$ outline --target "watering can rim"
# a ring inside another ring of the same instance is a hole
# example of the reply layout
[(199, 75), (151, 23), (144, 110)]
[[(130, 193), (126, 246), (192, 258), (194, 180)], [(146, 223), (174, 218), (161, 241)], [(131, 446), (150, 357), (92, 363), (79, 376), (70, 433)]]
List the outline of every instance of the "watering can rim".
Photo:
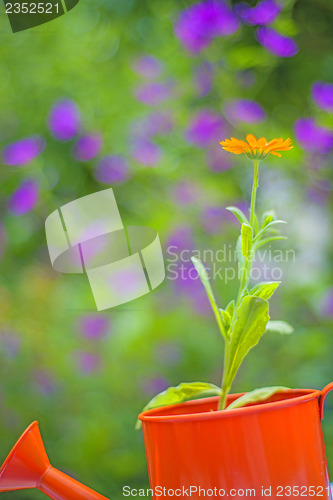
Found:
[[(310, 389), (289, 389), (282, 392), (296, 395), (294, 397), (266, 403), (262, 403), (244, 407), (232, 409), (228, 411), (209, 411), (193, 413), (174, 414), (166, 415), (167, 414), (158, 415), (166, 410), (165, 406), (144, 411), (139, 414), (138, 419), (144, 422), (159, 423), (182, 422), (212, 420), (252, 414), (272, 410), (276, 410), (317, 399), (319, 400), (319, 415), (322, 420), (323, 416), (324, 401), (326, 396), (333, 388), (333, 382), (322, 389), (324, 390)], [(171, 411), (178, 408), (199, 405), (209, 402), (216, 402), (219, 398), (217, 395), (212, 397), (192, 400), (168, 406), (167, 409)], [(229, 396), (236, 396), (235, 400), (246, 393), (236, 393)]]

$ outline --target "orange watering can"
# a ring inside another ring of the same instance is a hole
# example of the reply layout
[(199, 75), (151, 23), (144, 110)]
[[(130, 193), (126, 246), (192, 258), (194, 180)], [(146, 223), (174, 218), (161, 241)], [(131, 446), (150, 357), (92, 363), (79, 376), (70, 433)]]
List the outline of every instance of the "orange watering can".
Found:
[(0, 492), (34, 488), (38, 489), (54, 500), (108, 500), (107, 498), (94, 491), (51, 466), (39, 431), (38, 422), (33, 422), (21, 436), (3, 464), (0, 470)]
[[(322, 390), (304, 389), (292, 389), (276, 394), (266, 401), (224, 411), (217, 411), (219, 397), (207, 398), (145, 411), (138, 416), (142, 423), (151, 489), (154, 493), (151, 498), (157, 500), (159, 491), (157, 487), (162, 485), (166, 494), (163, 498), (174, 498), (176, 490), (185, 496), (220, 498), (232, 497), (236, 499), (248, 497), (278, 499), (290, 497), (319, 497), (323, 500), (332, 500), (321, 421), (324, 411), (324, 402), (327, 395), (333, 388), (333, 381)], [(236, 400), (242, 394), (229, 394), (228, 405)]]

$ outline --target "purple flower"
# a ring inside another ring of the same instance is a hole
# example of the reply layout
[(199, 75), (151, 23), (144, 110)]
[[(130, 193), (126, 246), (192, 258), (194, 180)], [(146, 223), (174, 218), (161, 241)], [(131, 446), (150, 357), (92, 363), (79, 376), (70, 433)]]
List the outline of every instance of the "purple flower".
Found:
[(182, 206), (191, 205), (197, 203), (199, 193), (198, 189), (196, 185), (189, 181), (182, 181), (175, 186), (172, 191), (172, 197), (176, 204)]
[[(194, 311), (199, 314), (206, 315), (212, 311), (205, 291), (200, 280), (197, 272), (187, 255), (173, 266), (172, 273), (172, 277), (176, 295), (183, 295), (190, 303)], [(186, 260), (183, 259), (186, 257)]]
[(195, 248), (193, 237), (192, 228), (185, 226), (180, 226), (170, 234), (165, 246), (167, 255), (169, 256), (171, 266), (169, 270), (177, 301), (177, 296), (184, 296), (190, 303), (195, 311), (200, 314), (206, 314), (210, 313), (210, 305), (205, 293), (205, 291), (198, 277), (198, 275), (190, 259), (192, 252)]
[(178, 363), (182, 356), (182, 353), (179, 345), (171, 342), (164, 341), (157, 344), (154, 355), (159, 364), (160, 363), (169, 365), (173, 365)]
[(147, 166), (153, 166), (157, 165), (160, 161), (162, 157), (162, 152), (160, 148), (154, 143), (148, 140), (142, 139), (134, 142), (132, 150), (132, 156), (137, 162)]
[(313, 84), (312, 89), (312, 98), (315, 104), (320, 108), (328, 112), (333, 112), (333, 84), (318, 81)]
[(182, 250), (190, 250), (194, 248), (193, 232), (191, 227), (186, 226), (179, 226), (172, 231), (169, 235), (166, 244), (166, 248), (168, 252), (178, 253)]
[(100, 134), (87, 134), (80, 137), (75, 145), (73, 149), (73, 156), (79, 161), (83, 162), (88, 161), (92, 159), (98, 155), (101, 149), (102, 142)]
[(101, 363), (101, 359), (99, 355), (98, 354), (86, 351), (80, 351), (76, 352), (78, 367), (81, 372), (85, 375), (88, 375), (93, 373), (97, 371), (100, 367)]
[(122, 183), (126, 181), (130, 178), (130, 173), (128, 163), (125, 157), (118, 155), (109, 155), (102, 158), (99, 162), (96, 170), (94, 174), (97, 180), (103, 183), (107, 184)]
[(323, 304), (322, 311), (326, 316), (333, 316), (333, 288), (331, 288), (327, 290), (326, 295), (324, 298)]
[(211, 91), (213, 83), (214, 69), (213, 65), (206, 61), (199, 66), (195, 69), (195, 84), (198, 91), (200, 97), (204, 97), (206, 95)]
[(239, 121), (247, 123), (259, 123), (265, 120), (266, 116), (265, 112), (260, 104), (254, 101), (247, 99), (240, 99), (236, 100), (232, 100), (228, 101), (225, 107), (225, 112), (230, 121), (236, 122)]
[(321, 155), (316, 152), (312, 153), (310, 153), (305, 160), (305, 164), (308, 169), (314, 171), (319, 171), (323, 169), (328, 167), (328, 164), (329, 160), (326, 155)]
[(21, 339), (19, 337), (17, 333), (10, 331), (4, 331), (0, 333), (0, 345), (1, 349), (5, 354), (7, 358), (13, 359), (16, 357), (19, 351), (21, 343)]
[(171, 97), (172, 94), (173, 84), (169, 82), (165, 83), (161, 82), (153, 82), (151, 83), (146, 83), (137, 87), (135, 90), (135, 96), (139, 102), (152, 106), (156, 106), (162, 103)]
[[(222, 232), (226, 224), (233, 223), (237, 224), (237, 221), (234, 215), (224, 207), (218, 206), (207, 206), (202, 213), (201, 218), (202, 224), (207, 233), (214, 234), (218, 234)], [(249, 211), (249, 207), (247, 203), (243, 202), (236, 202), (232, 201), (231, 205), (236, 206), (242, 210), (246, 215)]]
[(298, 141), (303, 149), (309, 152), (317, 152), (323, 154), (328, 154), (333, 147), (333, 133), (330, 129), (317, 125), (314, 119), (310, 118), (300, 118), (295, 122), (294, 129), (295, 135)]
[(224, 119), (220, 115), (213, 112), (208, 109), (200, 110), (191, 121), (186, 132), (186, 137), (187, 141), (200, 147), (206, 147), (225, 135), (226, 125)]
[(45, 146), (45, 140), (38, 136), (33, 136), (12, 143), (4, 147), (2, 154), (3, 162), (6, 165), (19, 166), (23, 166), (29, 163), (40, 154), (44, 150)]
[(273, 54), (280, 57), (292, 57), (298, 52), (298, 48), (294, 40), (286, 36), (282, 35), (273, 29), (268, 27), (259, 27), (257, 30), (257, 38), (260, 44), (267, 50)]
[(4, 253), (7, 242), (7, 234), (4, 226), (0, 221), (0, 259)]
[(46, 370), (40, 369), (33, 372), (33, 382), (36, 390), (43, 395), (46, 396), (53, 394), (56, 391), (57, 387), (53, 374)]
[(23, 215), (33, 210), (38, 202), (39, 196), (39, 185), (35, 180), (31, 179), (25, 179), (20, 185), (10, 198), (8, 204), (9, 211), (15, 215)]
[(136, 60), (132, 66), (134, 71), (144, 77), (150, 79), (154, 79), (158, 77), (161, 73), (163, 68), (162, 62), (158, 59), (151, 55), (144, 55)]
[(73, 101), (66, 99), (57, 102), (51, 110), (49, 118), (49, 128), (54, 138), (60, 141), (68, 141), (74, 138), (78, 133), (81, 126), (80, 113), (78, 107)]
[(132, 125), (131, 130), (131, 134), (134, 139), (149, 139), (159, 135), (164, 135), (168, 133), (172, 130), (173, 126), (173, 119), (171, 113), (167, 111), (157, 111), (149, 114), (143, 118), (135, 121)]
[(273, 0), (261, 0), (256, 6), (252, 8), (246, 3), (242, 3), (236, 4), (235, 9), (236, 13), (247, 23), (253, 25), (264, 25), (272, 23), (276, 18), (282, 10), (282, 6)]
[(203, 226), (207, 233), (212, 234), (219, 234), (223, 231), (223, 227), (225, 224), (226, 214), (226, 210), (224, 207), (216, 206), (210, 206), (205, 209), (201, 217)]
[(181, 41), (187, 50), (193, 53), (198, 53), (211, 43), (214, 37), (224, 36), (233, 34), (237, 31), (239, 24), (237, 18), (233, 12), (228, 6), (224, 0), (208, 0), (191, 6), (184, 10), (180, 15), (175, 25), (175, 34)]
[(167, 389), (171, 384), (168, 379), (167, 379), (163, 377), (155, 377), (157, 378), (153, 378), (146, 380), (144, 380), (142, 386), (143, 392), (149, 396), (153, 396)]
[(310, 200), (319, 205), (326, 205), (330, 199), (332, 195), (332, 185), (328, 179), (323, 179), (312, 186), (308, 189), (307, 193)]
[(219, 172), (227, 170), (233, 167), (233, 161), (231, 155), (227, 154), (223, 149), (220, 144), (216, 144), (211, 146), (207, 152), (207, 163), (210, 169), (215, 172)]
[(110, 328), (110, 323), (109, 319), (105, 315), (99, 314), (92, 314), (86, 315), (81, 317), (79, 321), (79, 330), (82, 335), (86, 338), (92, 340), (97, 340), (105, 336), (108, 332)]

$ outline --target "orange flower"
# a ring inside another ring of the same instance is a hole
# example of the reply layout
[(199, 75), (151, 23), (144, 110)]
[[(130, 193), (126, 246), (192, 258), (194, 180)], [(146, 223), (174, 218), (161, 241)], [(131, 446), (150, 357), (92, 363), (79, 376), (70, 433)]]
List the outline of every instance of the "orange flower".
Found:
[(254, 160), (262, 160), (266, 158), (268, 154), (272, 154), (276, 156), (281, 157), (278, 151), (286, 151), (292, 149), (293, 147), (290, 139), (283, 140), (282, 138), (274, 139), (269, 142), (264, 138), (256, 139), (254, 135), (248, 134), (246, 138), (248, 142), (234, 138), (233, 138), (220, 142), (224, 150), (237, 154), (245, 153), (248, 158)]

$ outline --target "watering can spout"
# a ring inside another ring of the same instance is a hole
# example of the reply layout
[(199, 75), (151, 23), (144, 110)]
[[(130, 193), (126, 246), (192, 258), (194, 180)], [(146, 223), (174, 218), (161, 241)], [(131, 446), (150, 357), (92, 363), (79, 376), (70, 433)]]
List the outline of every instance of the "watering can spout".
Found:
[(33, 488), (37, 488), (41, 479), (50, 467), (50, 464), (39, 431), (37, 422), (33, 422), (22, 435), (8, 456), (0, 470), (0, 492), (20, 489)]
[(8, 456), (0, 470), (0, 492), (11, 491), (23, 489), (37, 488), (54, 500), (108, 500), (107, 498), (94, 491), (51, 466), (45, 450), (41, 435), (39, 431), (38, 422), (33, 422), (22, 435)]

